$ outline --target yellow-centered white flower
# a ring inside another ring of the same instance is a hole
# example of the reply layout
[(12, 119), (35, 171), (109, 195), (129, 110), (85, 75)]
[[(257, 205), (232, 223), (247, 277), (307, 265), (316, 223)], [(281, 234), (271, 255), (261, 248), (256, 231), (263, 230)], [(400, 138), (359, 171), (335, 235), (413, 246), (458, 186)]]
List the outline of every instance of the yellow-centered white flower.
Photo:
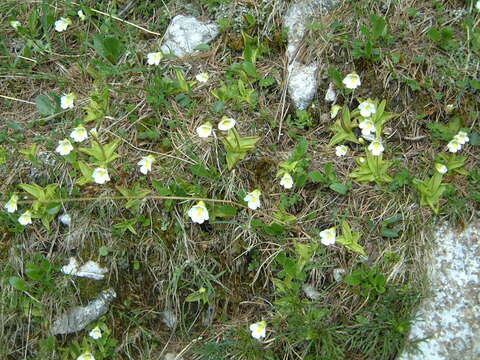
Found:
[(447, 145), (449, 152), (455, 153), (460, 150), (461, 150), (462, 146), (462, 144), (458, 141), (456, 139), (452, 139)]
[(18, 195), (14, 194), (13, 194), (9, 200), (4, 206), (7, 212), (12, 213), (14, 213), (18, 208), (18, 199), (19, 199)]
[(61, 97), (61, 107), (62, 109), (66, 109), (73, 108), (74, 106), (75, 95), (72, 93), (68, 93), (70, 94), (66, 94)]
[(59, 141), (58, 145), (56, 149), (56, 152), (63, 156), (70, 154), (70, 152), (74, 149), (72, 144), (71, 143), (68, 139), (64, 139), (64, 140)]
[(260, 339), (265, 337), (266, 335), (266, 328), (267, 324), (266, 321), (261, 321), (259, 322), (258, 322), (251, 324), (249, 328), (251, 332), (252, 337), (256, 339)]
[(100, 326), (96, 326), (96, 327), (92, 329), (89, 333), (89, 335), (91, 338), (96, 340), (101, 338), (102, 337), (102, 333), (100, 328), (98, 327)]
[(153, 162), (155, 161), (155, 157), (152, 155), (147, 155), (149, 156), (142, 157), (142, 159), (136, 164), (140, 166), (140, 172), (143, 174), (147, 174), (150, 170), (151, 172)]
[(366, 117), (370, 117), (371, 115), (376, 113), (376, 105), (370, 99), (359, 104), (358, 108), (360, 111), (361, 116)]
[(331, 108), (330, 115), (331, 119), (334, 119), (337, 115), (339, 111), (341, 108), (341, 106), (337, 105), (333, 105)]
[(448, 168), (444, 164), (436, 163), (435, 166), (436, 169), (439, 173), (444, 174), (448, 172)]
[(457, 135), (454, 136), (454, 140), (455, 140), (461, 144), (463, 145), (468, 142), (469, 142), (469, 138), (467, 133), (463, 131), (459, 131)]
[(78, 358), (77, 356), (77, 360), (95, 360), (94, 356), (89, 352), (88, 352), (81, 354)]
[(59, 20), (55, 21), (55, 30), (58, 32), (62, 32), (66, 30), (67, 30), (68, 26), (72, 24), (72, 22), (68, 17), (66, 18), (61, 17)]
[(294, 183), (292, 176), (288, 173), (285, 173), (282, 177), (280, 181), (280, 185), (284, 187), (286, 189), (290, 189), (293, 187)]
[(95, 168), (92, 174), (92, 177), (96, 184), (103, 184), (111, 180), (110, 179), (108, 172), (108, 171), (106, 168), (98, 167), (96, 168)]
[(221, 120), (218, 125), (218, 129), (223, 131), (227, 131), (231, 129), (235, 126), (236, 122), (235, 119), (227, 117), (228, 116), (223, 116)]
[(20, 25), (21, 27), (21, 23), (20, 22), (15, 20), (16, 21), (10, 21), (10, 23), (11, 27), (15, 29), (16, 31)]
[(348, 151), (348, 147), (344, 145), (338, 145), (340, 146), (336, 146), (335, 150), (336, 152), (336, 156), (341, 157), (346, 155)]
[(196, 75), (196, 80), (202, 83), (204, 83), (208, 81), (210, 76), (207, 72), (203, 72)]
[(376, 129), (375, 125), (371, 119), (365, 119), (359, 123), (359, 127), (361, 130), (363, 136), (367, 136), (376, 131)]
[(86, 17), (83, 11), (81, 10), (80, 9), (77, 13), (77, 14), (81, 21), (85, 21), (86, 19)]
[(70, 138), (72, 138), (74, 142), (80, 143), (81, 142), (88, 138), (88, 133), (86, 129), (82, 126), (81, 125), (77, 127), (73, 129), (73, 130), (70, 134)]
[(202, 138), (206, 138), (210, 136), (212, 132), (213, 128), (211, 123), (209, 122), (207, 122), (197, 127), (196, 130), (197, 135)]
[(261, 191), (257, 189), (249, 193), (244, 197), (244, 201), (246, 201), (250, 209), (255, 210), (261, 206), (260, 198), (261, 194)]
[(368, 147), (368, 149), (374, 156), (378, 156), (384, 151), (384, 147), (381, 141), (379, 140), (373, 140)]
[(200, 201), (195, 205), (188, 211), (188, 215), (192, 220), (195, 223), (201, 224), (205, 222), (203, 221), (209, 220), (209, 214), (204, 202)]
[(342, 82), (345, 86), (346, 88), (350, 89), (354, 89), (360, 86), (361, 84), (360, 78), (359, 75), (354, 72), (349, 74), (344, 78)]
[(25, 226), (32, 223), (32, 214), (30, 210), (26, 210), (23, 214), (22, 213), (18, 219), (18, 221), (21, 225)]
[(334, 227), (327, 229), (320, 232), (321, 243), (327, 246), (332, 245), (335, 243), (336, 239), (336, 228)]
[(153, 52), (147, 54), (147, 64), (150, 65), (159, 65), (163, 57), (163, 53), (161, 52)]

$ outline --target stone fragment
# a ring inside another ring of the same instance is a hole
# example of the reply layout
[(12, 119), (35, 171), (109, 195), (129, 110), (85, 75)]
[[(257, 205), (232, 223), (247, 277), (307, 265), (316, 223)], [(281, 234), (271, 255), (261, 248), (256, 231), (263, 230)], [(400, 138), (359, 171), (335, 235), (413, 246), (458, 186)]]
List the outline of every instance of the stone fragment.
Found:
[[(480, 359), (480, 300), (478, 296), (480, 288), (480, 222), (468, 226), (463, 232), (459, 233), (452, 229), (445, 226), (439, 229), (435, 236), (435, 244), (432, 252), (422, 259), (427, 262), (429, 279), (431, 284), (431, 294), (421, 304), (409, 335), (407, 346), (397, 360), (473, 360)], [(409, 342), (413, 344), (418, 341), (415, 345), (409, 346)], [(414, 350), (418, 345), (418, 351)]]
[(288, 70), (289, 74), (288, 83), (288, 89), (293, 102), (296, 108), (300, 110), (305, 110), (312, 101), (316, 91), (317, 85), (317, 80), (316, 76), (318, 68), (317, 64), (305, 65), (296, 61), (295, 61), (289, 65)]
[(97, 263), (93, 261), (89, 261), (81, 266), (78, 263), (75, 258), (71, 257), (68, 265), (63, 266), (61, 271), (66, 274), (75, 276), (88, 278), (96, 280), (102, 280), (105, 276), (104, 274), (108, 272), (108, 269), (102, 267)]
[(106, 313), (107, 313), (110, 303), (116, 298), (116, 293), (112, 288), (101, 292), (96, 299), (92, 300), (85, 307), (78, 306), (72, 308), (54, 320), (51, 331), (53, 335), (74, 333), (83, 330), (88, 324), (97, 319)]
[(161, 49), (164, 54), (171, 53), (178, 57), (183, 57), (193, 53), (196, 47), (202, 44), (207, 44), (213, 40), (219, 33), (217, 25), (212, 23), (204, 23), (191, 16), (177, 15), (172, 20), (166, 32)]

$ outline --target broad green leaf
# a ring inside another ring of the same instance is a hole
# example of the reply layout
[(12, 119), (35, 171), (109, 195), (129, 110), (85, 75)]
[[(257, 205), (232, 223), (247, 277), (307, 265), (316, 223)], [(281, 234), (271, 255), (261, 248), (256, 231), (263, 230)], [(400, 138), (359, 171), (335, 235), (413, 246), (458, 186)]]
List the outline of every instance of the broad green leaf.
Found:
[(20, 184), (19, 187), (33, 196), (37, 199), (39, 200), (43, 200), (45, 198), (45, 194), (44, 189), (40, 186), (36, 184)]
[(237, 208), (229, 205), (214, 205), (213, 209), (213, 213), (215, 217), (221, 217), (226, 218), (233, 217), (237, 214), (238, 210)]
[(57, 111), (57, 106), (56, 102), (52, 100), (49, 96), (48, 96), (44, 94), (40, 95), (35, 98), (35, 101), (37, 108), (38, 113), (43, 116), (47, 116), (54, 115)]
[(9, 278), (9, 284), (16, 289), (20, 291), (26, 291), (28, 290), (28, 286), (25, 280), (22, 279), (14, 276)]
[(107, 36), (105, 37), (101, 34), (96, 34), (92, 37), (94, 41), (93, 46), (97, 53), (112, 64), (114, 65), (117, 64), (120, 58), (124, 52), (124, 47), (120, 41), (120, 40), (115, 37), (111, 36)]

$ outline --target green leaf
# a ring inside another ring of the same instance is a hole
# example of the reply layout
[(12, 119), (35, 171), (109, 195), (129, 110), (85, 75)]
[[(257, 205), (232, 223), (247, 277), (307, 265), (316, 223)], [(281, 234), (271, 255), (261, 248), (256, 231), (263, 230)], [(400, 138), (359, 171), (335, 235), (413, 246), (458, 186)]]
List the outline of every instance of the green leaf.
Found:
[(237, 208), (229, 205), (215, 205), (213, 209), (213, 213), (215, 217), (219, 217), (228, 218), (233, 217), (237, 214), (238, 210)]
[(210, 46), (207, 44), (201, 44), (197, 46), (193, 49), (195, 50), (202, 51), (206, 51), (210, 50)]
[(37, 111), (43, 116), (47, 116), (54, 115), (57, 111), (57, 104), (53, 101), (52, 101), (50, 97), (44, 94), (43, 94), (41, 95), (40, 95), (35, 98), (35, 102), (37, 107)]
[(213, 179), (217, 177), (219, 175), (218, 174), (211, 170), (210, 170), (202, 165), (200, 164), (196, 164), (189, 167), (192, 173), (193, 174), (200, 177), (210, 178)]
[(123, 54), (125, 49), (120, 40), (115, 37), (111, 36), (104, 37), (102, 34), (96, 34), (92, 37), (94, 41), (93, 46), (97, 53), (112, 64), (115, 65)]
[(40, 186), (36, 184), (20, 184), (19, 187), (33, 196), (37, 199), (43, 199), (45, 198), (45, 194), (44, 189)]
[(347, 194), (350, 188), (350, 187), (348, 184), (334, 183), (329, 186), (329, 188), (332, 190), (340, 194), (345, 195)]
[(16, 289), (20, 291), (27, 291), (28, 287), (26, 281), (18, 277), (10, 277), (9, 280), (9, 284)]

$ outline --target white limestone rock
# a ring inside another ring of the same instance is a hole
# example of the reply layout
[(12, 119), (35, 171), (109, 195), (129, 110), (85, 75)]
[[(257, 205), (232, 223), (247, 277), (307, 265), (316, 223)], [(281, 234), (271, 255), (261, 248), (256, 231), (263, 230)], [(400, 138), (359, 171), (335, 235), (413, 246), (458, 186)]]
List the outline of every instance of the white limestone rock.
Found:
[(178, 57), (183, 57), (192, 54), (197, 46), (211, 42), (219, 33), (218, 26), (213, 23), (204, 23), (191, 16), (177, 15), (172, 20), (166, 32), (161, 49), (164, 54), (173, 54)]
[(309, 106), (315, 94), (317, 86), (317, 77), (318, 65), (314, 64), (306, 65), (296, 61), (293, 61), (288, 68), (289, 75), (288, 82), (288, 90), (294, 104), (297, 109), (304, 110)]
[(431, 282), (431, 295), (422, 302), (417, 314), (417, 320), (413, 323), (408, 339), (408, 343), (423, 340), (418, 343), (419, 352), (414, 352), (414, 346), (407, 346), (397, 360), (473, 360), (480, 359), (480, 299), (479, 295), (480, 285), (480, 222), (467, 227), (463, 232), (459, 233), (452, 229), (444, 227), (436, 233), (436, 244), (429, 258), (425, 259), (429, 267), (429, 278)]

